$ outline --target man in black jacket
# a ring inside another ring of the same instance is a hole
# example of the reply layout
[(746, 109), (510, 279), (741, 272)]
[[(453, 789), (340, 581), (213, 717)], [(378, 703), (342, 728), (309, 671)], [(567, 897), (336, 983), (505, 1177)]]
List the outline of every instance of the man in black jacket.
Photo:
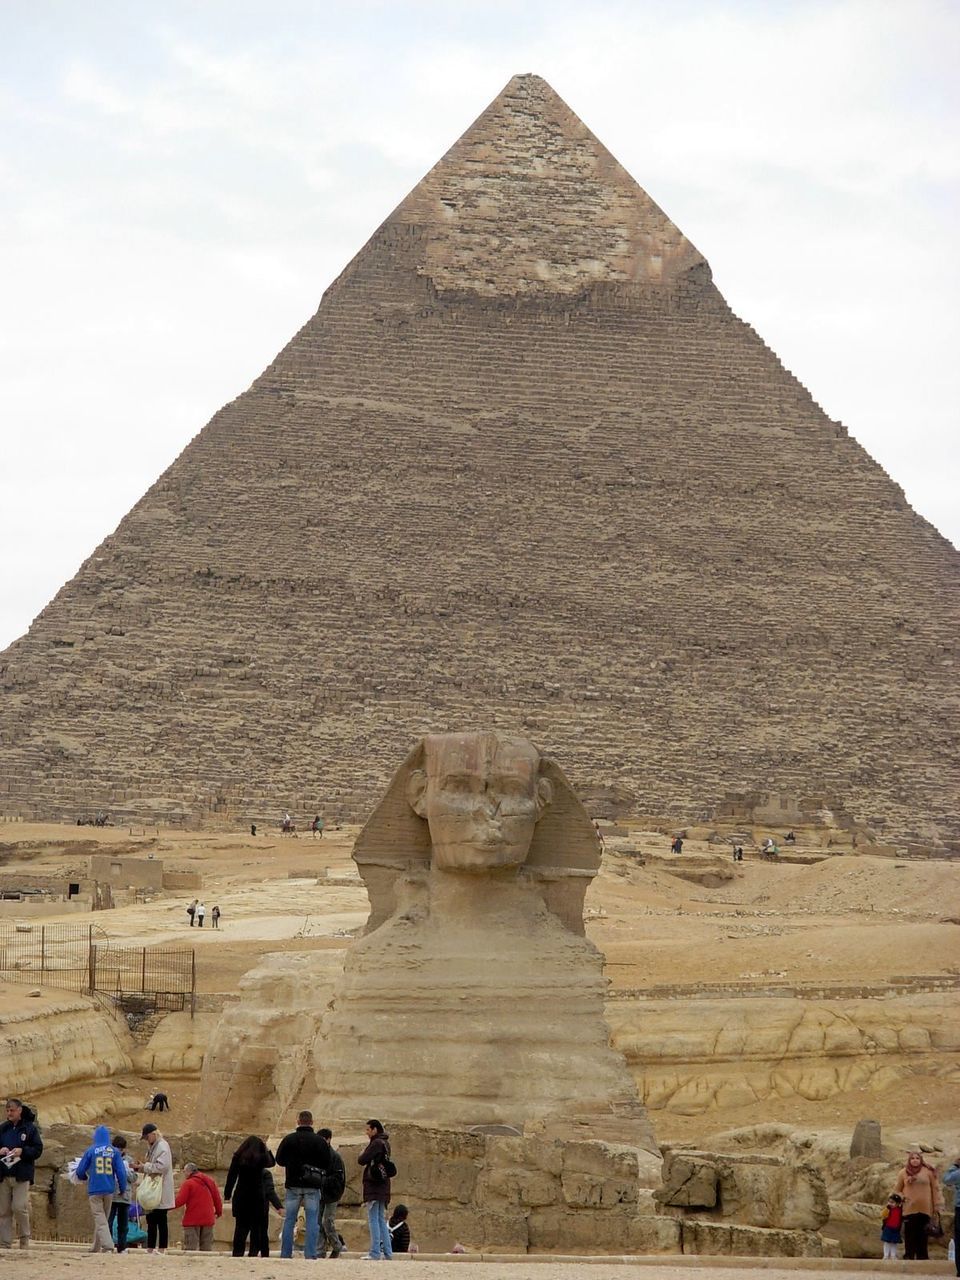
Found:
[(330, 1146), (331, 1166), (324, 1178), (321, 1190), (320, 1225), (323, 1239), (319, 1256), (325, 1258), (329, 1247), (331, 1259), (339, 1257), (342, 1250), (342, 1241), (335, 1224), (337, 1206), (344, 1193), (346, 1180), (344, 1162), (339, 1152), (332, 1147), (332, 1131), (328, 1128), (322, 1128), (317, 1132)]
[(282, 1139), (276, 1154), (277, 1164), (285, 1168), (285, 1186), (284, 1221), (281, 1240), (281, 1258), (292, 1258), (294, 1233), (300, 1205), (304, 1206), (305, 1220), (305, 1236), (304, 1257), (309, 1260), (317, 1258), (319, 1231), (319, 1215), (320, 1193), (323, 1177), (331, 1169), (331, 1152), (327, 1141), (313, 1130), (313, 1117), (311, 1112), (302, 1110), (299, 1114), (297, 1129)]
[(19, 1099), (11, 1098), (6, 1102), (4, 1123), (0, 1127), (0, 1248), (8, 1249), (12, 1247), (14, 1219), (16, 1221), (20, 1249), (27, 1249), (30, 1238), (29, 1205), (30, 1187), (34, 1180), (35, 1162), (42, 1152), (43, 1145), (34, 1112)]

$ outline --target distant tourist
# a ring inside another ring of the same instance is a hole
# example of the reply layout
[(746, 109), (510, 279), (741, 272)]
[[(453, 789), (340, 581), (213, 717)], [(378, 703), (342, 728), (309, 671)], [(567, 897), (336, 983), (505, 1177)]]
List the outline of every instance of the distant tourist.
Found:
[(739, 862), (743, 862), (743, 849), (741, 845), (735, 845), (733, 851), (733, 860)]
[(908, 1153), (906, 1163), (897, 1178), (894, 1191), (903, 1197), (903, 1225), (904, 1259), (909, 1260), (928, 1260), (927, 1229), (934, 1216), (942, 1210), (943, 1199), (935, 1169), (924, 1161), (919, 1148), (912, 1148)]
[(251, 823), (250, 830), (250, 834), (255, 837), (257, 833), (257, 828), (255, 823)]
[(388, 1223), (393, 1253), (406, 1253), (410, 1251), (410, 1230), (407, 1220), (409, 1211), (406, 1205), (398, 1204), (391, 1215)]
[(230, 1164), (224, 1190), (224, 1199), (230, 1201), (235, 1222), (232, 1246), (233, 1257), (242, 1257), (249, 1238), (249, 1256), (269, 1256), (269, 1245), (267, 1234), (267, 1193), (263, 1173), (275, 1165), (275, 1157), (260, 1137), (250, 1134), (235, 1151)]
[(282, 1139), (277, 1151), (277, 1163), (285, 1168), (284, 1220), (281, 1241), (281, 1258), (292, 1258), (294, 1233), (299, 1210), (302, 1204), (305, 1218), (304, 1258), (308, 1260), (316, 1259), (318, 1250), (320, 1191), (323, 1177), (331, 1168), (331, 1152), (327, 1141), (314, 1131), (312, 1112), (302, 1110), (299, 1114), (297, 1129)]
[(219, 906), (215, 904), (212, 909), (211, 915), (212, 925), (213, 929), (218, 929), (221, 916), (221, 910)]
[(367, 1213), (370, 1239), (369, 1258), (376, 1259), (392, 1259), (392, 1248), (386, 1213), (386, 1208), (390, 1201), (391, 1183), (388, 1169), (392, 1167), (389, 1138), (380, 1120), (372, 1119), (367, 1121), (366, 1130), (369, 1142), (357, 1159), (363, 1168), (362, 1181), (362, 1199)]
[(185, 1209), (182, 1220), (184, 1251), (212, 1251), (215, 1221), (222, 1215), (223, 1205), (219, 1190), (214, 1179), (200, 1170), (195, 1163), (186, 1163), (183, 1169), (184, 1179), (176, 1198), (175, 1207)]
[(318, 1257), (326, 1258), (328, 1251), (331, 1258), (338, 1258), (342, 1250), (342, 1240), (336, 1227), (336, 1218), (337, 1206), (345, 1191), (346, 1181), (344, 1162), (340, 1154), (332, 1145), (332, 1131), (328, 1128), (320, 1128), (318, 1133), (327, 1143), (330, 1148), (330, 1167), (323, 1179), (321, 1188), (320, 1219), (321, 1240)]
[(122, 1134), (115, 1134), (112, 1139), (113, 1145), (124, 1164), (126, 1172), (126, 1186), (121, 1192), (118, 1188), (114, 1193), (109, 1213), (108, 1224), (112, 1237), (115, 1230), (117, 1252), (121, 1253), (126, 1251), (129, 1231), (129, 1217), (131, 1200), (136, 1181), (136, 1175), (131, 1164), (126, 1159), (127, 1140)]
[[(143, 1125), (142, 1136), (148, 1146), (144, 1160), (133, 1165), (139, 1174), (160, 1179), (160, 1194), (158, 1207), (148, 1210), (146, 1215), (147, 1225), (147, 1252), (165, 1254), (168, 1246), (168, 1213), (175, 1205), (172, 1152), (169, 1145), (154, 1123)], [(143, 1194), (143, 1177), (139, 1194)]]
[(954, 1199), (954, 1260), (957, 1274), (960, 1278), (960, 1156), (958, 1156), (945, 1174), (943, 1180), (944, 1184), (953, 1191)]
[(683, 840), (678, 834), (674, 839), (671, 845), (671, 852), (678, 855), (682, 853), (683, 845)]
[(594, 819), (594, 828), (596, 836), (602, 852), (605, 851), (605, 840), (598, 821)]
[(127, 1178), (126, 1167), (120, 1153), (112, 1143), (109, 1129), (101, 1124), (94, 1129), (92, 1145), (83, 1152), (75, 1171), (77, 1181), (87, 1183), (88, 1199), (94, 1226), (92, 1252), (115, 1253), (109, 1222), (114, 1193), (119, 1189), (122, 1194), (127, 1189)]
[(205, 905), (201, 900), (196, 907), (196, 914), (198, 925), (202, 930), (203, 927), (206, 910)]
[(9, 1098), (5, 1106), (5, 1118), (0, 1128), (0, 1247), (11, 1248), (13, 1238), (13, 1226), (15, 1222), (21, 1249), (27, 1249), (30, 1239), (30, 1188), (34, 1181), (36, 1161), (44, 1150), (34, 1111), (18, 1098)]
[(195, 917), (198, 906), (198, 900), (194, 899), (186, 909), (189, 919), (190, 927), (193, 927), (195, 922)]
[(162, 1091), (157, 1091), (152, 1095), (148, 1104), (148, 1109), (152, 1111), (160, 1111), (169, 1110), (169, 1103), (167, 1094)]
[(898, 1256), (898, 1245), (902, 1242), (903, 1201), (901, 1196), (895, 1193), (889, 1197), (882, 1216), (881, 1235), (884, 1260), (896, 1260)]
[(796, 843), (796, 838), (795, 834), (792, 830), (787, 833), (785, 837), (785, 843)]
[(314, 838), (322, 838), (324, 829), (324, 820), (320, 815), (316, 815), (311, 825), (311, 828)]

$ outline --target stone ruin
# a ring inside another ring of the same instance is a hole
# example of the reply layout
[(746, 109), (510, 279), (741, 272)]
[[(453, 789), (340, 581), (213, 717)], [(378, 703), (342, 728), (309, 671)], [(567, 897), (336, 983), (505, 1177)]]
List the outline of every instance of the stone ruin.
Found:
[(281, 1131), (303, 1104), (332, 1128), (352, 1179), (344, 1209), (358, 1204), (354, 1161), (367, 1115), (385, 1119), (401, 1171), (396, 1190), (416, 1215), (418, 1239), (426, 1250), (447, 1250), (455, 1238), (491, 1252), (704, 1253), (821, 1256), (833, 1248), (818, 1233), (830, 1210), (817, 1170), (760, 1154), (717, 1157), (704, 1153), (668, 1154), (661, 1186), (661, 1155), (625, 1060), (612, 1049), (603, 1011), (602, 957), (583, 934), (583, 900), (601, 857), (592, 823), (557, 764), (523, 738), (494, 731), (428, 735), (410, 753), (355, 843), (354, 856), (370, 894), (367, 931), (350, 949), (339, 973), (334, 955), (269, 956), (241, 982), (239, 1001), (225, 1010), (205, 1056), (197, 1117), (226, 1131)]
[(359, 819), (382, 790), (410, 732), (478, 722), (537, 736), (590, 794), (638, 796), (643, 812), (691, 821), (729, 792), (837, 794), (882, 841), (958, 837), (956, 680), (960, 558), (839, 423), (831, 419), (720, 295), (705, 258), (540, 77), (517, 75), (389, 217), (325, 293), (317, 312), (253, 384), (214, 417), (0, 660), (0, 809), (55, 818), (101, 808), (154, 821), (232, 821), (290, 810)]

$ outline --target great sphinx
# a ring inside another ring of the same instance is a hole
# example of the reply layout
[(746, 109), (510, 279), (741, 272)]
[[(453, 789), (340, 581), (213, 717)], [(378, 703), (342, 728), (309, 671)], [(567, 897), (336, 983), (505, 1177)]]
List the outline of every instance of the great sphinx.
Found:
[(621, 1140), (654, 1147), (626, 1062), (611, 1047), (603, 1013), (605, 983), (601, 955), (584, 934), (583, 900), (601, 859), (593, 824), (557, 764), (522, 737), (496, 732), (429, 734), (411, 751), (357, 839), (353, 855), (369, 893), (370, 913), (364, 935), (350, 950), (315, 1045), (316, 1113), (346, 1119), (373, 1114), (430, 1125), (509, 1125), (522, 1131), (533, 1123), (606, 1117), (616, 1130), (618, 1114), (632, 1133)]

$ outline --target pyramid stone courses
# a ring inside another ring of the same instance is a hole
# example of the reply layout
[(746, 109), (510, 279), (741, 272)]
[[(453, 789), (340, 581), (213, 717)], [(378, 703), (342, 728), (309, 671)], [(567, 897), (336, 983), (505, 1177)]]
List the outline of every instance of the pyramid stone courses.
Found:
[(494, 725), (533, 737), (581, 788), (616, 784), (634, 794), (639, 811), (692, 818), (736, 788), (838, 796), (855, 816), (888, 836), (959, 836), (956, 650), (960, 558), (838, 422), (833, 422), (719, 295), (703, 258), (543, 80), (517, 76), (386, 221), (325, 294), (317, 312), (248, 391), (220, 410), (0, 661), (0, 811), (68, 817), (96, 807), (143, 816), (278, 816), (281, 807), (361, 817), (387, 781), (392, 764), (422, 732)]

